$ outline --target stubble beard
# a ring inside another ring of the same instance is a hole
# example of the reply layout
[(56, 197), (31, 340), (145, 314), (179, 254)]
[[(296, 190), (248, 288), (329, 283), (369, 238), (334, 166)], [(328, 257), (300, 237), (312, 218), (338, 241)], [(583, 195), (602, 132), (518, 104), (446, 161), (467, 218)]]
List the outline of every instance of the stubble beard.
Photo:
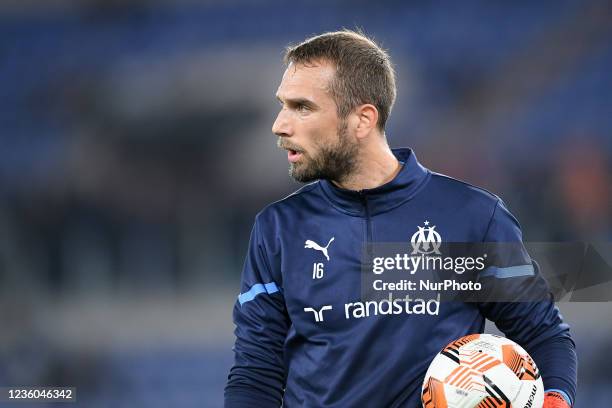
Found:
[(349, 139), (346, 121), (342, 121), (338, 129), (338, 139), (336, 143), (325, 145), (320, 145), (317, 153), (315, 157), (309, 156), (306, 152), (302, 152), (302, 160), (298, 162), (290, 164), (289, 171), (290, 177), (299, 182), (305, 183), (321, 179), (325, 179), (339, 183), (343, 183), (347, 179), (354, 173), (358, 165), (358, 160), (359, 146)]

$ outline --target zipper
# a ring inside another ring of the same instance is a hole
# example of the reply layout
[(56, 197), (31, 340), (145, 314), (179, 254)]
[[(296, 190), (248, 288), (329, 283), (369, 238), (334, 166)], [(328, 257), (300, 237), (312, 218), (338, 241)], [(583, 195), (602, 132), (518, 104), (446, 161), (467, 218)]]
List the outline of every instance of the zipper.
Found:
[(371, 219), (369, 207), (368, 203), (368, 199), (367, 195), (362, 192), (361, 193), (364, 205), (366, 222), (366, 243), (368, 243), (372, 242), (372, 232)]
[(361, 191), (360, 190), (360, 194), (363, 202), (365, 213), (365, 221), (366, 225), (365, 234), (365, 239), (367, 262), (372, 263), (373, 254), (372, 241), (372, 229), (370, 211), (368, 203), (368, 198), (366, 194)]

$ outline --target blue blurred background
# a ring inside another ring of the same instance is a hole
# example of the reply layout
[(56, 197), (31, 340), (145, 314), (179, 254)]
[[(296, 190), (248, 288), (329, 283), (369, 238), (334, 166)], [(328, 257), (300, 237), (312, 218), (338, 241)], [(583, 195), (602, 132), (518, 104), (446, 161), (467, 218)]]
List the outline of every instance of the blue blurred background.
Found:
[[(502, 197), (521, 222), (526, 241), (609, 241), (612, 234), (610, 200), (612, 144), (612, 7), (608, 1), (551, 0), (547, 1), (341, 1), (37, 0), (2, 0), (0, 8), (0, 385), (76, 385), (79, 407), (221, 407), (223, 386), (233, 357), (231, 315), (251, 226), (258, 209), (300, 187), (288, 179), (286, 157), (277, 147), (270, 129), (278, 107), (273, 96), (283, 71), (283, 47), (316, 33), (343, 28), (361, 28), (390, 51), (398, 73), (398, 98), (386, 133), (392, 147), (411, 146), (426, 166), (487, 188)], [(611, 303), (559, 303), (573, 330), (580, 354), (578, 407), (609, 407), (612, 400)]]

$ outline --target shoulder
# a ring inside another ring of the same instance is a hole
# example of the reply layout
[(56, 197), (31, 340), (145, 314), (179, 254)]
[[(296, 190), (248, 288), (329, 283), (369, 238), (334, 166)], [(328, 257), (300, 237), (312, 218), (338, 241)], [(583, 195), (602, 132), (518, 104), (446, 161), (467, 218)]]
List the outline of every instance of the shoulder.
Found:
[(499, 215), (501, 207), (506, 212), (505, 204), (499, 196), (485, 189), (443, 174), (432, 172), (432, 176), (428, 188), (431, 195), (429, 199), (437, 203), (436, 205), (449, 209), (455, 214), (460, 217), (470, 221), (476, 229), (485, 235), (488, 230), (493, 219)]
[(499, 196), (488, 190), (458, 179), (439, 173), (431, 172), (430, 188), (434, 194), (445, 199), (458, 200), (463, 203), (484, 210), (488, 209), (491, 213), (499, 204), (503, 204), (502, 200)]
[(285, 197), (269, 204), (260, 211), (256, 217), (256, 222), (263, 224), (267, 224), (274, 223), (278, 219), (279, 215), (291, 213), (295, 214), (307, 207), (309, 202), (321, 198), (319, 181), (316, 181), (303, 186)]
[(432, 173), (432, 179), (434, 182), (434, 189), (438, 189), (438, 193), (450, 200), (455, 202), (454, 206), (460, 208), (464, 211), (464, 215), (472, 219), (480, 219), (486, 227), (486, 238), (493, 240), (500, 240), (513, 241), (521, 239), (521, 228), (519, 222), (507, 207), (503, 200), (497, 195), (483, 188), (475, 186), (471, 184), (439, 173)]
[(433, 184), (444, 190), (449, 194), (454, 194), (463, 196), (486, 202), (494, 203), (494, 204), (501, 200), (499, 196), (484, 188), (471, 184), (467, 182), (441, 173), (431, 172)]

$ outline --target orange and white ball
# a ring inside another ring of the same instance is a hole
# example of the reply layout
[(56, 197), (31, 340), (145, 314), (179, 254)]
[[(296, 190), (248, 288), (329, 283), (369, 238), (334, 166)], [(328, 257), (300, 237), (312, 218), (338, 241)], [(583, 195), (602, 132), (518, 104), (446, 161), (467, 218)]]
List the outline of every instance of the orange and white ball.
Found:
[(543, 404), (544, 392), (542, 380), (535, 362), (524, 349), (514, 342), (506, 338), (488, 334), (473, 334), (461, 338), (449, 344), (434, 358), (426, 374), (422, 389), (422, 402), (424, 408), (541, 408)]

